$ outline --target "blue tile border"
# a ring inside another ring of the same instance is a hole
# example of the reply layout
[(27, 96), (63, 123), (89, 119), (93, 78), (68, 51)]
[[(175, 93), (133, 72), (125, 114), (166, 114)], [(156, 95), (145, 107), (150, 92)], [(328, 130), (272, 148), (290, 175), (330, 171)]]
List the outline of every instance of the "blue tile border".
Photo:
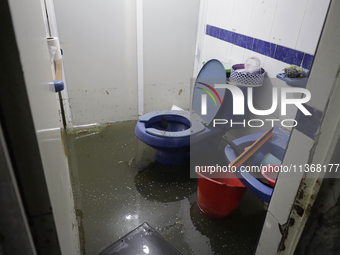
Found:
[(278, 45), (277, 44), (275, 53), (274, 55), (274, 59), (287, 63), (292, 64), (298, 66), (300, 66), (302, 62), (304, 55), (304, 53), (293, 49), (287, 48), (283, 46)]
[(234, 39), (235, 33), (227, 30), (220, 29), (219, 36), (219, 38), (217, 38), (227, 42), (232, 43), (234, 43)]
[(258, 53), (266, 56), (292, 65), (301, 66), (305, 69), (310, 69), (313, 61), (314, 56), (300, 51), (279, 45), (237, 33), (216, 27), (215, 26), (207, 25), (206, 28), (206, 34), (216, 38), (236, 45), (246, 49), (251, 50)]
[(276, 44), (270, 43), (262, 40), (256, 39), (254, 39), (254, 45), (252, 50), (263, 55), (273, 58), (276, 48)]
[(235, 45), (251, 50), (253, 46), (254, 38), (249, 37), (241, 34), (235, 33), (234, 42)]
[(314, 57), (315, 56), (306, 53), (304, 56), (303, 62), (302, 63), (302, 67), (306, 69), (310, 69), (311, 68)]
[(305, 115), (300, 111), (299, 110), (295, 118), (298, 123), (296, 127), (295, 128), (307, 136), (314, 140), (319, 127), (321, 123), (323, 113), (322, 112), (311, 107), (305, 104), (304, 105), (306, 108), (312, 115), (308, 115), (308, 116)]
[(216, 38), (220, 37), (219, 36), (220, 29), (216, 27), (207, 25), (206, 30), (206, 34)]

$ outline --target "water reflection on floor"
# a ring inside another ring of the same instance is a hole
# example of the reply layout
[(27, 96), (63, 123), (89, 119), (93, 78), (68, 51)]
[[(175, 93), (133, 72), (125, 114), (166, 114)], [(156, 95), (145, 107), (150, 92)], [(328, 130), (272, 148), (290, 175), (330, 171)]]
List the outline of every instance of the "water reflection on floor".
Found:
[(196, 203), (197, 197), (197, 180), (189, 178), (188, 164), (174, 167), (164, 166), (154, 161), (154, 150), (140, 142), (134, 135), (135, 121), (115, 123), (95, 134), (87, 133), (76, 135), (64, 135), (65, 146), (69, 160), (77, 214), (79, 225), (82, 250), (84, 255), (96, 255), (120, 238), (144, 222), (150, 225), (183, 254), (240, 254), (245, 255), (254, 253), (265, 215), (261, 201), (247, 191), (237, 210), (230, 217), (223, 219), (212, 219), (205, 216), (199, 209)]

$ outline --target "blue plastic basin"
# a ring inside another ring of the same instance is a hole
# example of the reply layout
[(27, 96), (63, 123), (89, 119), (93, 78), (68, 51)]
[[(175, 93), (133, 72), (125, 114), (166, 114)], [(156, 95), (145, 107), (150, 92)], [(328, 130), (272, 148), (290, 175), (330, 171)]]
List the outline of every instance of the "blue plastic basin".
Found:
[[(290, 134), (281, 127), (276, 127), (273, 131), (273, 135), (262, 145), (258, 151), (254, 153), (255, 158), (251, 163), (251, 165), (259, 165), (262, 160), (267, 153), (270, 153), (282, 161), (284, 156)], [(273, 188), (266, 185), (261, 182), (255, 178), (248, 172), (240, 172), (240, 166), (235, 174), (246, 187), (254, 194), (262, 200), (269, 203), (273, 190)], [(236, 145), (243, 150), (252, 144), (264, 134), (266, 130), (259, 132), (249, 135), (233, 140)], [(234, 150), (228, 145), (225, 149), (225, 154), (228, 164), (235, 160), (237, 156)]]

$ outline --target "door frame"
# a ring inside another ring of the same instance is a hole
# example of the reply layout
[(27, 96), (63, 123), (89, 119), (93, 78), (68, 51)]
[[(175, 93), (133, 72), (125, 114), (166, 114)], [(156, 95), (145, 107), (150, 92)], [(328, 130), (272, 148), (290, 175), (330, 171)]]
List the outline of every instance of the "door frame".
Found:
[[(308, 165), (315, 164), (326, 165), (332, 163), (333, 156), (340, 153), (337, 148), (337, 144), (340, 139), (340, 113), (338, 109), (340, 109), (340, 82), (339, 78), (340, 68), (340, 50), (329, 47), (340, 44), (340, 35), (338, 27), (339, 19), (340, 1), (331, 1), (322, 32), (320, 37), (311, 72), (311, 77), (313, 74), (313, 66), (319, 66), (318, 72), (333, 70), (333, 65), (339, 68), (331, 74), (332, 77), (323, 84), (331, 89), (328, 98), (326, 106), (323, 110), (323, 116), (317, 133), (314, 142), (314, 144), (309, 153)], [(281, 240), (267, 239), (263, 244), (258, 243), (256, 254), (262, 254), (261, 246), (269, 245), (278, 249), (276, 254), (285, 255), (293, 254), (299, 241), (307, 221), (310, 216), (310, 211), (319, 192), (323, 179), (329, 177), (323, 172), (309, 172), (301, 176), (296, 195), (291, 202), (290, 213), (287, 220), (287, 223), (281, 226), (282, 236)], [(266, 236), (275, 236), (275, 227), (264, 224), (260, 238)], [(325, 54), (331, 54), (332, 58), (325, 59)], [(302, 209), (300, 213), (296, 209), (297, 207)], [(333, 78), (334, 82), (330, 82)], [(272, 199), (276, 199), (274, 195)]]

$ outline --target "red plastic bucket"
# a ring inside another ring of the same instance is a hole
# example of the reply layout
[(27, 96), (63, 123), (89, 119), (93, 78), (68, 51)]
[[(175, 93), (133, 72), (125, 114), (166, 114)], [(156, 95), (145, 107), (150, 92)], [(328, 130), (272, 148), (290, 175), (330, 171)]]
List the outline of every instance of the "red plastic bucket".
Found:
[(198, 197), (197, 202), (199, 207), (205, 214), (209, 216), (218, 218), (225, 217), (235, 210), (242, 198), (244, 194), (247, 189), (237, 177), (232, 173), (227, 173), (229, 178), (217, 179), (212, 179), (205, 177), (202, 173), (198, 173)]

